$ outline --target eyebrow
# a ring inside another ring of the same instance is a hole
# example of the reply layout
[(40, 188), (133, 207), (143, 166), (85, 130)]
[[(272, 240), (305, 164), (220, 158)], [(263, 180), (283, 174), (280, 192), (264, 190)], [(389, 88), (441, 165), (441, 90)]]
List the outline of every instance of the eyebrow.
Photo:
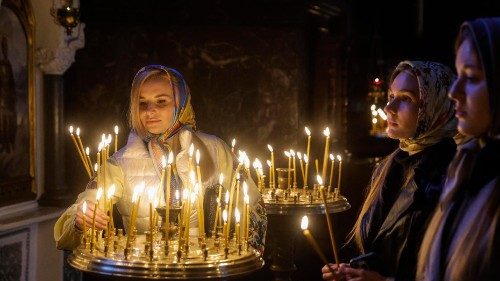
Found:
[[(170, 95), (164, 94), (157, 94), (159, 95), (155, 95), (153, 98), (167, 97)], [(141, 95), (140, 94), (139, 99), (146, 99)]]

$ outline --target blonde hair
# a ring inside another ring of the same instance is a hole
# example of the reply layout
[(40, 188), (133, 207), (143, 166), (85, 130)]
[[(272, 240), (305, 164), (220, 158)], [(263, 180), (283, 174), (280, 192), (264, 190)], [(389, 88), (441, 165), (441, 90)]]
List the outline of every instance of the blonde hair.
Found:
[(164, 81), (169, 83), (175, 98), (176, 93), (175, 89), (178, 89), (178, 80), (166, 70), (159, 68), (143, 68), (138, 72), (134, 78), (131, 89), (130, 96), (129, 114), (128, 115), (129, 126), (135, 131), (141, 139), (146, 140), (150, 138), (151, 134), (147, 130), (142, 123), (140, 119), (140, 112), (139, 108), (140, 98), (140, 94), (143, 84), (154, 81)]

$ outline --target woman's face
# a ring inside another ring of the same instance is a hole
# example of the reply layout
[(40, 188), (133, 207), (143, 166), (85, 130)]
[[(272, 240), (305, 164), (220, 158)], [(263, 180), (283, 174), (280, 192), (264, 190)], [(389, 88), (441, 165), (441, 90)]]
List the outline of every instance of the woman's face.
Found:
[(386, 130), (387, 133), (390, 138), (399, 139), (407, 139), (413, 137), (415, 134), (417, 126), (419, 103), (420, 104), (418, 83), (416, 77), (407, 71), (402, 71), (396, 76), (389, 89), (389, 100), (384, 109), (387, 115), (387, 120), (388, 126)]
[(141, 122), (148, 132), (152, 134), (159, 134), (163, 133), (172, 125), (173, 113), (176, 106), (174, 102), (174, 98), (172, 89), (168, 81), (164, 79), (155, 79), (157, 80), (148, 81), (142, 85), (139, 95), (139, 113)]
[(484, 73), (476, 51), (471, 41), (466, 39), (462, 43), (458, 49), (455, 60), (455, 64), (457, 72), (457, 78), (453, 84), (450, 91), (449, 96), (455, 103), (455, 115), (458, 119), (458, 131), (465, 135), (477, 137), (481, 136), (487, 133), (491, 124), (488, 94), (486, 78)]

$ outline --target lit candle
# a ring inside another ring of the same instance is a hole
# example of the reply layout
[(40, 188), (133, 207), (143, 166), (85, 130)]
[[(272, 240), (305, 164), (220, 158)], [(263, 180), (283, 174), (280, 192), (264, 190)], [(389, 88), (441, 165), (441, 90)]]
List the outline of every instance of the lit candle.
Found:
[(293, 159), (293, 187), (295, 188), (297, 187), (296, 174), (296, 163), (295, 152), (294, 150), (290, 150), (290, 154)]
[(117, 125), (115, 125), (114, 128), (115, 135), (114, 144), (114, 152), (116, 153), (118, 145), (118, 137), (119, 129)]
[(307, 126), (305, 127), (305, 131), (308, 137), (307, 138), (307, 147), (306, 154), (309, 155), (310, 155), (310, 150), (311, 136), (311, 132)]
[(95, 221), (97, 210), (99, 207), (99, 201), (103, 193), (103, 190), (100, 186), (97, 191), (96, 198), (96, 202), (94, 206), (94, 210), (92, 222), (91, 241), (91, 252), (93, 249), (95, 233)]
[[(239, 189), (240, 183), (240, 174), (238, 170), (236, 172), (236, 180), (234, 184), (231, 189), (229, 200), (228, 217), (228, 232), (230, 231), (231, 227), (231, 223), (233, 206), (236, 207), (237, 207), (237, 203), (234, 203), (234, 199), (235, 195), (234, 194), (236, 188), (236, 196), (238, 196)], [(237, 197), (236, 202), (238, 199)]]
[[(79, 146), (77, 141), (73, 133), (74, 131), (74, 130), (73, 126), (70, 126), (69, 129), (70, 135), (76, 148), (79, 155), (86, 171), (90, 178), (92, 175), (90, 169), (87, 165), (87, 163), (86, 159), (84, 159), (83, 151), (81, 149), (80, 151), (80, 146)], [(79, 134), (79, 129), (78, 132)]]
[(329, 213), (330, 215), (329, 208), (327, 202), (326, 196), (324, 192), (324, 188), (322, 179), (318, 174), (317, 179), (318, 183), (320, 187), (320, 194), (323, 200), (324, 205), (325, 209), (325, 215), (327, 222), (330, 239), (331, 244), (334, 255), (337, 264), (337, 266), (339, 261), (337, 248), (336, 246), (333, 228), (333, 224), (330, 218)]
[(224, 221), (223, 227), (223, 231), (225, 247), (226, 249), (228, 246), (228, 228), (227, 224), (228, 218), (228, 213), (226, 209), (225, 209), (222, 214), (223, 221)]
[(269, 168), (269, 186), (271, 189), (272, 177), (272, 164), (270, 160), (266, 160), (266, 162)]
[(338, 192), (340, 195), (340, 187), (341, 179), (342, 163), (342, 159), (340, 155), (337, 155), (337, 158), (339, 162), (339, 167), (338, 180), (337, 189), (338, 187)]
[(222, 189), (223, 185), (224, 177), (223, 173), (220, 173), (219, 178), (219, 187), (217, 201), (217, 206), (214, 224), (214, 239), (217, 232), (217, 227), (219, 219), (219, 218), (221, 215), (221, 203)]
[(304, 169), (303, 165), (302, 156), (301, 152), (297, 152), (297, 156), (299, 160), (300, 170), (301, 168), (301, 174), (304, 187), (306, 185), (305, 182), (305, 178)]
[(247, 248), (248, 248), (249, 230), (250, 215), (249, 200), (249, 195), (247, 194), (245, 194), (245, 199), (244, 197), (245, 205), (245, 209), (246, 207), (245, 214), (245, 241), (247, 244)]
[[(139, 192), (141, 188), (140, 185), (139, 185), (134, 188), (132, 199), (132, 211), (130, 220), (129, 224), (129, 228), (127, 232), (127, 238), (125, 247), (125, 251), (127, 254), (132, 234), (133, 236), (133, 230), (135, 226), (135, 213), (137, 212), (137, 208), (139, 199)], [(128, 258), (126, 253), (124, 257)]]
[[(303, 231), (304, 236), (305, 236), (309, 243), (313, 248), (321, 259), (324, 264), (328, 265), (328, 261), (326, 257), (317, 243), (314, 237), (310, 231), (308, 229), (308, 218), (307, 216), (303, 216), (301, 223), (301, 227)], [(331, 274), (335, 274), (333, 270), (329, 267)]]
[(271, 164), (272, 162), (271, 169), (270, 182), (271, 188), (275, 188), (276, 187), (275, 176), (275, 166), (274, 155), (272, 146), (268, 144), (268, 148), (271, 154)]
[(155, 198), (155, 194), (156, 192), (154, 187), (152, 186), (150, 186), (147, 192), (149, 204), (150, 230), (150, 234), (151, 242), (153, 239), (154, 222), (153, 209), (153, 202)]
[(309, 158), (308, 154), (305, 154), (304, 156), (305, 168), (305, 172), (304, 187), (305, 189), (308, 185), (308, 170)]
[(330, 131), (328, 127), (327, 126), (323, 132), (326, 138), (325, 142), (325, 146), (323, 162), (322, 171), (322, 178), (326, 179), (326, 175), (328, 158), (329, 149), (330, 137)]
[[(84, 240), (82, 241), (86, 242), (87, 236), (86, 218), (87, 203), (88, 202), (84, 201), (82, 206), (83, 218), (83, 236)], [(84, 246), (85, 248), (85, 245)]]
[(80, 154), (81, 152), (82, 161), (84, 161), (84, 164), (87, 171), (90, 175), (90, 167), (89, 167), (87, 162), (83, 154), (84, 150), (81, 138), (80, 137), (80, 129), (81, 128), (77, 127), (76, 132), (76, 136), (79, 148)]
[(239, 208), (235, 208), (235, 219), (236, 225), (235, 232), (236, 244), (239, 244), (240, 242), (240, 213), (238, 209)]
[(236, 145), (236, 140), (237, 139), (233, 138), (231, 144), (231, 150), (234, 154), (235, 143)]
[(116, 188), (114, 184), (112, 184), (108, 190), (107, 193), (107, 198), (109, 202), (109, 208), (108, 212), (110, 219), (109, 223), (108, 224), (108, 232), (112, 229), (114, 228), (113, 213), (113, 205), (112, 198), (115, 192)]
[(287, 189), (290, 188), (291, 178), (291, 155), (289, 151), (285, 151), (284, 153), (287, 158), (288, 156), (288, 161), (287, 178)]
[(191, 144), (188, 151), (189, 158), (188, 159), (188, 168), (190, 171), (193, 166), (192, 163), (192, 159), (194, 151), (194, 145), (192, 142)]
[(329, 154), (330, 159), (331, 161), (331, 165), (329, 181), (329, 189), (332, 185), (333, 176), (334, 168), (334, 160), (335, 158), (333, 154)]
[[(171, 169), (173, 161), (173, 154), (171, 150), (168, 156), (167, 174), (166, 184), (167, 182), (167, 184), (165, 192), (165, 227), (164, 232), (165, 230), (165, 236), (166, 246), (168, 246), (169, 233), (170, 221), (169, 217), (170, 203), (170, 199), (171, 177)], [(176, 199), (178, 200), (179, 193), (177, 189), (176, 192)], [(163, 164), (167, 164), (163, 162), (162, 160)], [(163, 168), (164, 172), (165, 168)], [(164, 165), (162, 166), (165, 167)]]
[(90, 157), (90, 148), (88, 147), (86, 147), (85, 151), (87, 163), (88, 163), (89, 170), (91, 171), (91, 175), (92, 173), (92, 163)]

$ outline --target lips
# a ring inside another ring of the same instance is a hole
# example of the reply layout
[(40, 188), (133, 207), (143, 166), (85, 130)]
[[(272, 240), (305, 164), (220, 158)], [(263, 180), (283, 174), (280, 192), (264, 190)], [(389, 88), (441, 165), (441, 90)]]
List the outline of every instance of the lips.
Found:
[(150, 124), (152, 125), (157, 123), (161, 121), (162, 120), (156, 119), (149, 119), (151, 120), (146, 120), (146, 124)]
[(388, 119), (387, 122), (388, 126), (397, 126), (398, 124), (398, 123), (392, 120)]
[(462, 109), (458, 108), (456, 108), (455, 111), (455, 116), (458, 118), (462, 118), (466, 116), (466, 111)]

